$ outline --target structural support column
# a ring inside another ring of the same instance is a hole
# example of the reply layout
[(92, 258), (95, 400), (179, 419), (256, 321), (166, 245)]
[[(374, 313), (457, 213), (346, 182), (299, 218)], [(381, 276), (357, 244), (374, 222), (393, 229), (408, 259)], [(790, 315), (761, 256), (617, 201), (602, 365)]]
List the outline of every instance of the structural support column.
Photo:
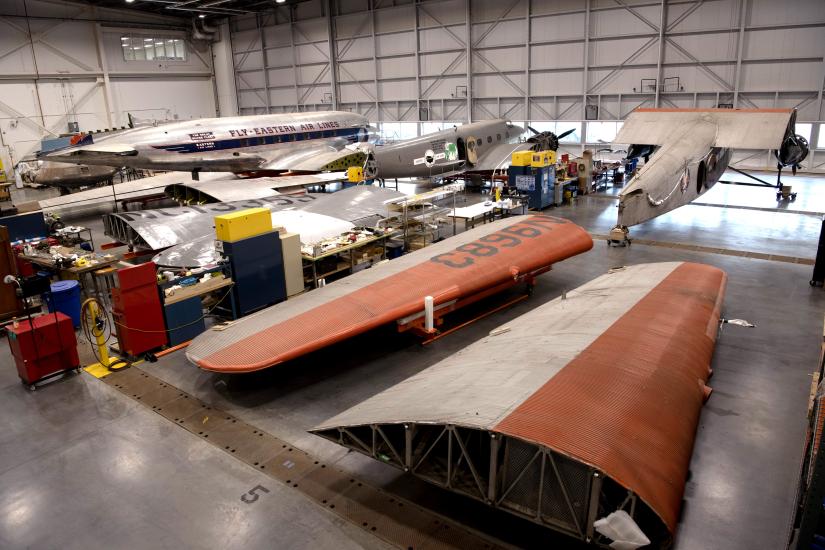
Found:
[[(590, 16), (591, 0), (585, 0), (584, 36), (583, 59), (582, 90), (582, 120), (586, 120), (586, 111), (588, 92), (589, 54)], [(583, 128), (582, 141), (584, 147), (584, 134), (585, 130)], [(586, 122), (582, 124), (586, 127)]]
[(104, 103), (106, 111), (107, 127), (114, 128), (113, 115), (114, 107), (111, 93), (108, 62), (102, 38), (102, 29), (100, 23), (95, 23), (95, 37), (98, 59), (103, 74), (102, 79), (104, 98)]
[(524, 106), (524, 116), (525, 124), (530, 122), (530, 88), (531, 90), (530, 79), (531, 51), (531, 0), (526, 0), (526, 5), (525, 22), (526, 26), (525, 33), (526, 37), (525, 42), (525, 53), (524, 57), (525, 61), (525, 83)]
[(741, 71), (745, 33), (745, 23), (747, 6), (748, 0), (740, 0), (739, 23), (737, 46), (737, 55), (734, 79), (733, 108), (739, 108), (739, 91), (741, 83)]
[(466, 101), (467, 119), (468, 123), (472, 123), (472, 37), (471, 10), (471, 0), (466, 0), (466, 77), (467, 93)]
[(266, 48), (265, 34), (263, 28), (265, 23), (261, 15), (256, 16), (256, 23), (259, 33), (259, 39), (260, 49), (262, 57), (264, 86), (266, 105), (267, 114), (271, 114), (271, 106), (270, 87), (268, 71), (269, 66)]
[(333, 18), (332, 13), (335, 4), (334, 0), (328, 0), (326, 4), (326, 15), (328, 38), (329, 67), (331, 90), (332, 106), (333, 110), (338, 110), (339, 101), (338, 100), (338, 89), (337, 85), (338, 79), (337, 74), (336, 49)]
[(660, 7), (661, 12), (660, 15), (659, 36), (657, 66), (657, 72), (655, 92), (654, 105), (655, 109), (660, 107), (660, 89), (663, 83), (663, 61), (665, 45), (665, 35), (667, 24), (667, 5), (666, 0), (662, 0)]

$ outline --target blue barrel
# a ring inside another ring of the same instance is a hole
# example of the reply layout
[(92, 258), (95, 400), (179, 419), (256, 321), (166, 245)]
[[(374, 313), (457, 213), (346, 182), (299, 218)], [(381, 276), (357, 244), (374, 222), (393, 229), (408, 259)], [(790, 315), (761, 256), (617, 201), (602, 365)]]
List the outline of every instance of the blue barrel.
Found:
[(75, 328), (80, 326), (81, 291), (79, 282), (75, 280), (56, 281), (51, 284), (51, 291), (50, 295), (46, 295), (46, 300), (49, 312), (57, 311), (63, 313), (71, 318)]

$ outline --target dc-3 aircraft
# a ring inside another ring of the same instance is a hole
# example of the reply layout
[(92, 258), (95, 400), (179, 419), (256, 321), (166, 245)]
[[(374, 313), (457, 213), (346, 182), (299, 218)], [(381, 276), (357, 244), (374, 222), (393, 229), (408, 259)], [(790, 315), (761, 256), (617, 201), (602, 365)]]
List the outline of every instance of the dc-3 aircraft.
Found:
[(409, 177), (441, 177), (465, 173), (488, 173), (508, 168), (513, 153), (533, 148), (537, 150), (557, 147), (557, 139), (552, 133), (531, 131), (535, 134), (525, 141), (519, 141), (525, 129), (501, 119), (466, 124), (387, 145), (380, 145), (375, 148), (375, 157), (378, 177), (383, 179)]
[(646, 162), (619, 195), (618, 224), (613, 230), (627, 232), (627, 228), (663, 214), (689, 203), (709, 190), (719, 179), (728, 167), (733, 149), (774, 149), (780, 173), (783, 167), (791, 166), (794, 174), (808, 152), (808, 144), (804, 137), (795, 134), (796, 111), (792, 109), (642, 109), (634, 110), (627, 118), (613, 142), (628, 145), (627, 158), (645, 157)]

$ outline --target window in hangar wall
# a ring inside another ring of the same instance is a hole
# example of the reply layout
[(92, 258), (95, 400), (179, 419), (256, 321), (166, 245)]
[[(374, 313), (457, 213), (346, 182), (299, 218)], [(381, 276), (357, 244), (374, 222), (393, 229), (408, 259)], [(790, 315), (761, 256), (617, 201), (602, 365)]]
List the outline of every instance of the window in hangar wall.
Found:
[(152, 37), (144, 35), (125, 35), (121, 37), (121, 45), (123, 52), (124, 60), (129, 61), (158, 60), (167, 60), (186, 61), (186, 50), (184, 40), (180, 38), (162, 37)]
[(587, 129), (586, 138), (588, 143), (604, 143), (609, 144), (614, 140), (619, 130), (623, 124), (622, 122), (608, 121), (599, 121), (595, 122), (587, 122)]
[(383, 140), (390, 142), (418, 137), (418, 122), (384, 122), (379, 124), (379, 131)]
[[(572, 129), (575, 131), (559, 140), (562, 143), (581, 143), (581, 135), (582, 123), (579, 121), (530, 121), (529, 126), (538, 132), (543, 132), (547, 131), (552, 132), (558, 136), (562, 133)], [(532, 136), (534, 133), (527, 129), (527, 137)]]
[(810, 143), (813, 124), (811, 123), (801, 123), (797, 122), (795, 125), (795, 133), (803, 137)]

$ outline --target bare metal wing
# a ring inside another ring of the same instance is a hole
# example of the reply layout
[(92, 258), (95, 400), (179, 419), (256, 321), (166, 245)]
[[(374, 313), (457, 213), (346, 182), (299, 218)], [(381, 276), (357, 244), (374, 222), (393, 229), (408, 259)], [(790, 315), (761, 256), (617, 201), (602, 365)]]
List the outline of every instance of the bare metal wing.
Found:
[[(340, 218), (301, 210), (281, 210), (272, 213), (273, 226), (282, 227), (289, 233), (295, 233), (300, 235), (302, 244), (312, 244), (326, 239), (335, 237), (354, 228), (354, 224)], [(210, 229), (210, 233), (193, 240), (167, 249), (153, 257), (153, 262), (157, 265), (165, 267), (186, 268), (213, 265), (217, 263), (221, 258), (214, 245), (215, 241), (214, 230)]]
[(169, 185), (165, 191), (167, 195), (181, 202), (201, 204), (215, 202), (228, 202), (256, 198), (270, 197), (285, 189), (299, 189), (303, 187), (346, 181), (348, 176), (343, 172), (331, 172), (325, 173), (290, 176), (251, 178), (228, 181), (192, 181)]
[[(403, 195), (392, 190), (369, 186), (358, 186), (328, 194), (310, 194), (295, 196), (273, 196), (232, 202), (110, 214), (104, 217), (105, 233), (120, 242), (129, 244), (136, 248), (158, 250), (173, 246), (161, 255), (158, 264), (167, 266), (192, 267), (209, 264), (214, 260), (214, 216), (246, 208), (267, 207), (273, 212), (295, 210), (342, 220), (349, 224), (360, 226), (373, 226), (381, 218), (387, 216), (385, 202)], [(273, 224), (283, 224), (287, 222), (273, 218)]]
[(636, 109), (627, 117), (615, 139), (614, 143), (627, 144), (665, 145), (673, 138), (674, 129), (699, 123), (709, 123), (715, 127), (715, 136), (710, 146), (715, 147), (749, 149), (776, 149), (780, 147), (787, 130), (793, 123), (793, 109)]
[[(81, 214), (86, 211), (109, 205), (116, 201), (135, 200), (149, 196), (162, 195), (166, 187), (175, 184), (194, 183), (189, 172), (169, 172), (132, 181), (99, 187), (88, 190), (39, 201), (40, 208), (48, 212), (54, 212), (63, 215)], [(201, 173), (201, 183), (216, 180), (223, 180), (223, 185), (231, 185), (231, 181), (236, 179), (235, 174), (222, 172)]]

